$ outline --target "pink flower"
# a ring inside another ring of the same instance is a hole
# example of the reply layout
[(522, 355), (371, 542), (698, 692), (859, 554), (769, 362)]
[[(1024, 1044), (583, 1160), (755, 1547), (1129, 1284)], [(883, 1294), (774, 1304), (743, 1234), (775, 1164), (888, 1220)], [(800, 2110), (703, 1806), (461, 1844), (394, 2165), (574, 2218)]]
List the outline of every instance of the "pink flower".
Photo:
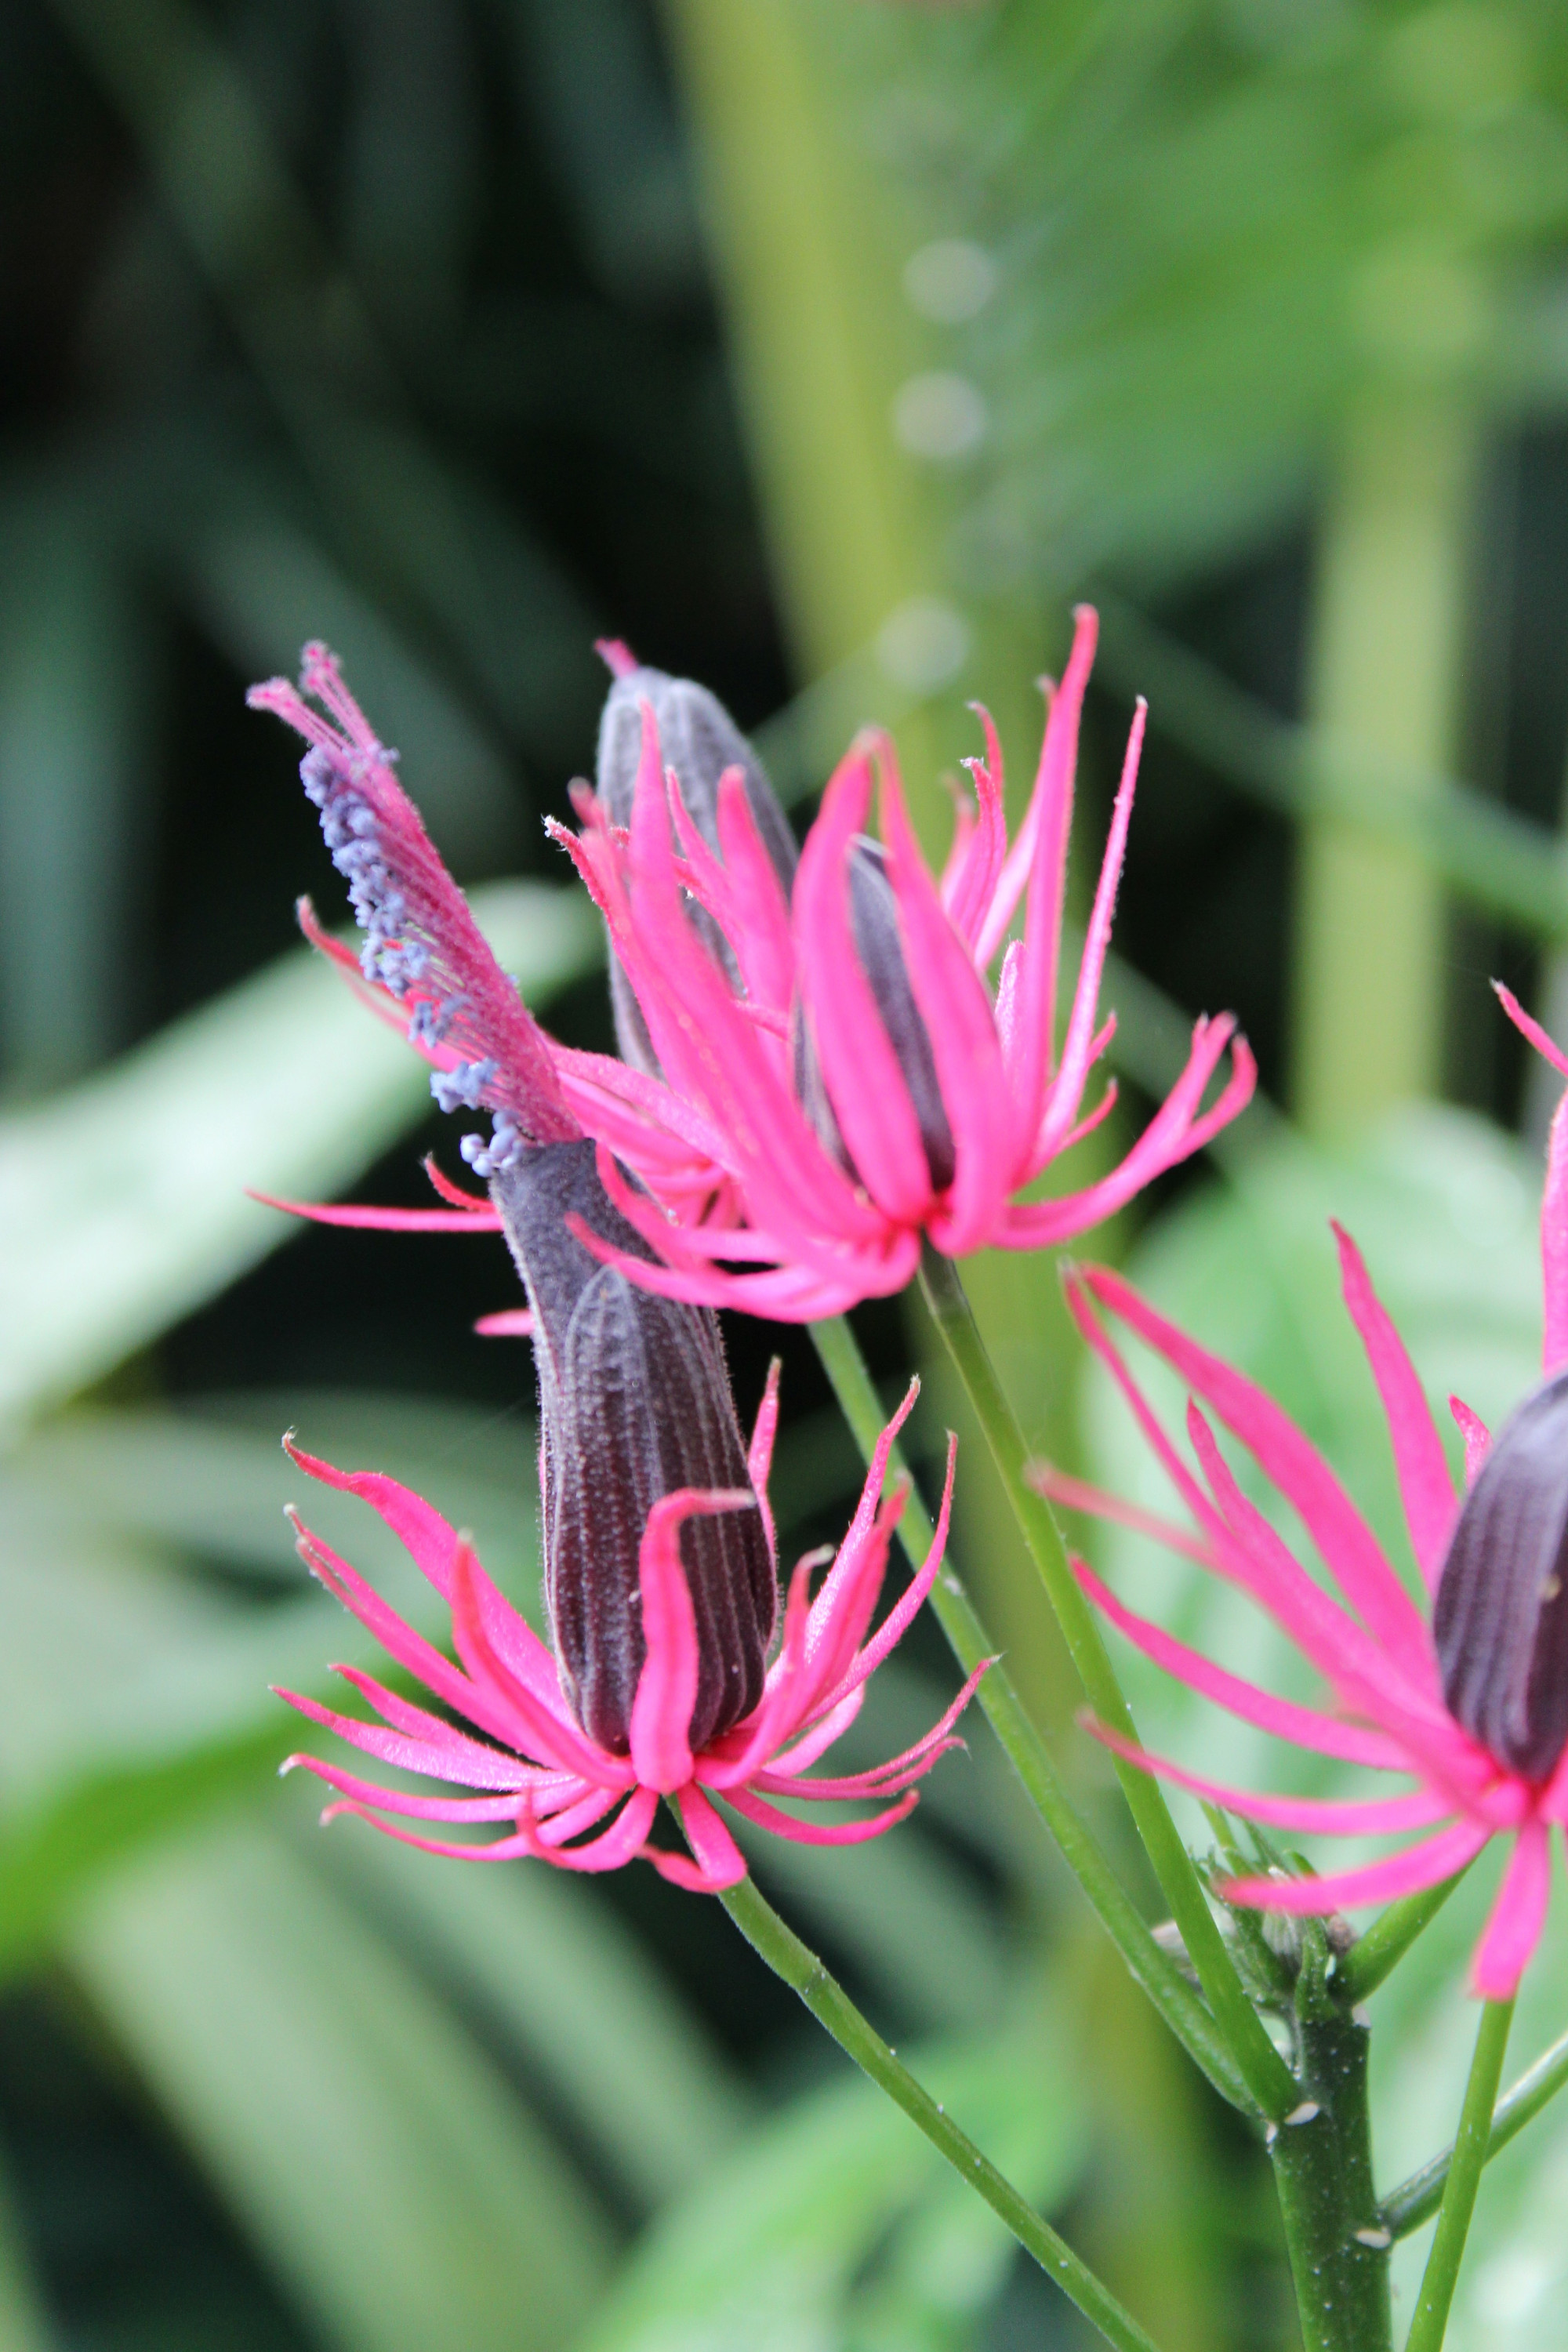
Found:
[[(379, 1719), (348, 1717), (288, 1690), (279, 1696), (379, 1762), (473, 1793), (418, 1794), (381, 1785), (307, 1754), (289, 1758), (340, 1793), (324, 1818), (346, 1811), (427, 1852), (492, 1862), (530, 1854), (571, 1871), (605, 1872), (642, 1857), (679, 1886), (713, 1893), (743, 1878), (746, 1864), (714, 1799), (752, 1823), (802, 1843), (849, 1845), (885, 1833), (918, 1802), (913, 1785), (958, 1738), (952, 1728), (985, 1669), (977, 1669), (934, 1727), (908, 1751), (874, 1769), (832, 1780), (809, 1771), (857, 1717), (869, 1676), (900, 1640), (930, 1591), (944, 1550), (952, 1493), (952, 1449), (936, 1538), (926, 1562), (873, 1635), (869, 1630), (908, 1484), (878, 1503), (893, 1441), (914, 1400), (914, 1386), (881, 1437), (851, 1526), (814, 1601), (808, 1588), (821, 1553), (802, 1559), (791, 1579), (782, 1637), (757, 1704), (694, 1752), (689, 1739), (702, 1668), (698, 1620), (679, 1541), (689, 1518), (760, 1509), (772, 1550), (765, 1485), (777, 1413), (776, 1369), (759, 1413), (747, 1463), (752, 1488), (667, 1492), (647, 1511), (637, 1558), (645, 1653), (624, 1747), (613, 1749), (586, 1735), (554, 1656), (486, 1575), (468, 1543), (422, 1498), (383, 1475), (341, 1472), (288, 1444), (292, 1460), (311, 1475), (371, 1503), (450, 1607), (456, 1664), (398, 1617), (350, 1564), (302, 1526), (298, 1549), (319, 1579), (446, 1710), (413, 1704), (356, 1667), (338, 1668)], [(808, 1823), (772, 1800), (865, 1801), (879, 1808), (868, 1820)], [(403, 1827), (388, 1817), (449, 1825), (506, 1824), (499, 1837), (466, 1843)], [(691, 1857), (647, 1843), (660, 1798), (673, 1804)]]
[[(1034, 794), (1017, 841), (1006, 842), (1000, 746), (985, 713), (986, 758), (971, 761), (979, 813), (963, 812), (940, 885), (928, 871), (910, 827), (891, 740), (875, 734), (858, 741), (829, 783), (788, 896), (738, 770), (717, 789), (717, 855), (665, 763), (651, 700), (645, 704), (630, 825), (623, 829), (593, 794), (580, 793), (581, 835), (553, 827), (603, 910), (661, 1074), (642, 1079), (645, 1115), (706, 1154), (718, 1177), (706, 1202), (674, 1200), (625, 1136), (593, 1128), (648, 1181), (655, 1203), (604, 1171), (613, 1199), (668, 1264), (663, 1273), (627, 1263), (630, 1278), (668, 1294), (795, 1321), (827, 1315), (908, 1283), (925, 1236), (947, 1255), (1059, 1243), (1111, 1215), (1155, 1176), (1203, 1146), (1250, 1098), (1256, 1070), (1231, 1016), (1198, 1022), (1186, 1069), (1148, 1128), (1116, 1170), (1083, 1190), (1034, 1203), (1015, 1198), (1106, 1116), (1115, 1087), (1085, 1114), (1088, 1077), (1114, 1031), (1097, 1009), (1144, 725), (1138, 708), (1059, 1057), (1056, 1050), (1057, 982), (1079, 721), (1098, 625), (1080, 609), (1070, 661), (1050, 709)], [(1005, 950), (994, 997), (985, 977), (1022, 898), (1025, 936)], [(690, 919), (694, 900), (728, 943), (733, 972)], [(1230, 1080), (1206, 1115), (1201, 1098), (1230, 1045)], [(874, 792), (879, 794), (883, 844), (865, 837)]]
[[(278, 678), (250, 691), (311, 744), (300, 772), (367, 937), (358, 960), (325, 936), (302, 901), (302, 926), (427, 1060), (441, 1107), (489, 1109), (495, 1131), (463, 1137), (463, 1156), (488, 1181), (526, 1147), (592, 1135), (607, 1193), (662, 1262), (623, 1256), (600, 1236), (598, 1253), (663, 1295), (801, 1321), (907, 1284), (926, 1234), (947, 1254), (1058, 1244), (1110, 1215), (1156, 1176), (1203, 1146), (1251, 1097), (1255, 1065), (1230, 1016), (1198, 1022), (1187, 1066), (1151, 1123), (1115, 1171), (1079, 1191), (1034, 1203), (1015, 1197), (1100, 1122), (1115, 1100), (1114, 1082), (1085, 1115), (1088, 1078), (1115, 1030), (1097, 1009), (1143, 730), (1139, 706), (1060, 1054), (1056, 1053), (1057, 982), (1079, 719), (1096, 640), (1094, 614), (1082, 610), (1066, 676), (1051, 704), (1035, 791), (1016, 842), (1006, 841), (1000, 746), (985, 713), (986, 759), (971, 761), (979, 810), (963, 810), (940, 887), (925, 868), (907, 817), (890, 741), (868, 735), (837, 770), (799, 860), (755, 757), (706, 691), (639, 667), (621, 646), (603, 648), (617, 675), (606, 712), (598, 795), (581, 792), (582, 836), (554, 826), (608, 920), (623, 1060), (565, 1049), (540, 1029), (493, 958), (330, 653), (307, 646), (300, 691)], [(326, 1221), (400, 1230), (494, 1231), (491, 1207), (435, 1177), (444, 1209), (304, 1211)], [(1025, 935), (1004, 954), (994, 999), (985, 978), (1022, 899)], [(666, 773), (658, 710), (679, 739), (687, 777)], [(1232, 1073), (1206, 1114), (1201, 1101), (1229, 1045)], [(879, 782), (885, 846), (862, 833)]]
[[(1542, 1211), (1546, 1375), (1492, 1443), (1479, 1419), (1456, 1398), (1449, 1402), (1465, 1439), (1467, 1495), (1458, 1496), (1419, 1378), (1352, 1240), (1336, 1227), (1346, 1305), (1366, 1352), (1386, 1418), (1411, 1547), (1434, 1604), (1430, 1619), (1414, 1601), (1373, 1533), (1321, 1454), (1262, 1390), (1185, 1336), (1111, 1271), (1085, 1267), (1068, 1279), (1068, 1301), (1087, 1340), (1115, 1379), (1191, 1517), (1173, 1526), (1061, 1475), (1043, 1472), (1039, 1484), (1058, 1500), (1138, 1528), (1241, 1588), (1269, 1614), (1323, 1677), (1335, 1702), (1331, 1712), (1288, 1702), (1242, 1680), (1127, 1609), (1081, 1561), (1074, 1562), (1085, 1589), (1120, 1630), (1160, 1666), (1242, 1719), (1310, 1751), (1409, 1779), (1408, 1793), (1356, 1801), (1279, 1798), (1230, 1788), (1127, 1746), (1101, 1726), (1097, 1735), (1143, 1768), (1261, 1824), (1330, 1834), (1427, 1833), (1388, 1858), (1321, 1878), (1241, 1878), (1221, 1887), (1228, 1901), (1279, 1912), (1319, 1915), (1414, 1894), (1466, 1867), (1497, 1834), (1511, 1838), (1511, 1856), (1472, 1963), (1473, 1988), (1485, 1999), (1510, 1998), (1541, 1935), (1548, 1899), (1551, 1828), (1568, 1820), (1568, 1095), (1553, 1120)], [(1305, 1528), (1339, 1589), (1336, 1600), (1301, 1564), (1269, 1519), (1244, 1495), (1221, 1453), (1205, 1405), (1247, 1451)], [(1196, 1469), (1155, 1415), (1097, 1310), (1119, 1318), (1191, 1385), (1186, 1428)], [(1568, 1060), (1500, 987), (1510, 1017), (1566, 1077)]]

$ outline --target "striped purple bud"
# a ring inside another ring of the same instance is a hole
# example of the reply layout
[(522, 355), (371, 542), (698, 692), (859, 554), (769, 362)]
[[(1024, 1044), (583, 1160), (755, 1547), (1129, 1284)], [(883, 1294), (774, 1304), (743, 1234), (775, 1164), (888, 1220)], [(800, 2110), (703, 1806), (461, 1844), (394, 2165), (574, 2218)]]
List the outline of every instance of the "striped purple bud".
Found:
[[(717, 698), (695, 682), (635, 664), (616, 675), (601, 715), (595, 791), (615, 825), (629, 826), (641, 754), (641, 704), (653, 708), (664, 765), (677, 773), (685, 807), (709, 846), (719, 854), (718, 796), (721, 778), (731, 768), (741, 771), (749, 808), (787, 898), (799, 858), (794, 835), (760, 760)], [(623, 1061), (647, 1074), (659, 1075), (646, 1022), (618, 959), (612, 950), (610, 975), (617, 1048)], [(738, 989), (739, 970), (718, 926), (703, 908), (689, 904), (689, 919)]]
[[(896, 898), (889, 876), (886, 849), (869, 836), (856, 837), (848, 859), (850, 924), (856, 950), (898, 1063), (916, 1117), (933, 1190), (942, 1192), (952, 1181), (956, 1163), (953, 1137), (941, 1087), (929, 1033), (914, 998), (899, 926)], [(805, 1111), (821, 1138), (850, 1174), (859, 1177), (839, 1134), (807, 1024), (797, 1004), (793, 1038), (795, 1086)]]
[[(652, 1253), (608, 1200), (596, 1172), (595, 1145), (585, 1140), (521, 1150), (490, 1188), (534, 1315), (533, 1349), (539, 1381), (545, 1597), (563, 1685), (586, 1734), (613, 1754), (628, 1752), (632, 1707), (645, 1655), (637, 1555), (651, 1506), (679, 1488), (742, 1490), (751, 1484), (714, 1314), (653, 1296), (597, 1262), (563, 1223), (571, 1212), (626, 1253), (648, 1259)], [(688, 1738), (695, 1751), (745, 1716), (759, 1702), (777, 1607), (776, 1577), (758, 1510), (688, 1518), (679, 1543), (694, 1605), (700, 1655), (699, 1686)]]
[(1528, 1779), (1541, 1780), (1552, 1771), (1568, 1738), (1568, 1374), (1560, 1374), (1534, 1391), (1500, 1431), (1462, 1508), (1442, 1571), (1434, 1611), (1434, 1630), (1446, 1703), (1454, 1717), (1502, 1764)]

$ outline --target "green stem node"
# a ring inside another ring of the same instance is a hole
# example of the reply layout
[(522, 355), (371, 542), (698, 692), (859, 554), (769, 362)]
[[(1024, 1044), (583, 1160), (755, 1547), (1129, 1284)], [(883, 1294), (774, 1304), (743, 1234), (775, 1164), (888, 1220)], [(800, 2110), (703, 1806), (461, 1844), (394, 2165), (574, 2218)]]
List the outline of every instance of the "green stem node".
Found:
[(1269, 2132), (1269, 2147), (1300, 2315), (1303, 2352), (1388, 2352), (1393, 2341), (1388, 2264), (1392, 2236), (1380, 2211), (1373, 2186), (1367, 2085), (1368, 2030), (1336, 2003), (1297, 2021), (1297, 2105), (1291, 2117)]

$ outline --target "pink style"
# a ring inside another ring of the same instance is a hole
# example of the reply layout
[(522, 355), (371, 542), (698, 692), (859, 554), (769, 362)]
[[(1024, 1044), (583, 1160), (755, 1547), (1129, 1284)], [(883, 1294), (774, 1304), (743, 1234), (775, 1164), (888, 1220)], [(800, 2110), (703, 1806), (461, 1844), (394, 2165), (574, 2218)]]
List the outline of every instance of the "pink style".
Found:
[[(870, 1630), (908, 1482), (879, 1502), (893, 1442), (914, 1401), (915, 1386), (879, 1440), (852, 1523), (815, 1601), (808, 1586), (825, 1554), (808, 1554), (792, 1575), (780, 1644), (753, 1711), (694, 1754), (688, 1739), (700, 1675), (697, 1626), (679, 1541), (682, 1521), (694, 1515), (759, 1509), (773, 1549), (765, 1485), (778, 1410), (776, 1367), (760, 1412), (747, 1462), (753, 1490), (674, 1492), (656, 1502), (647, 1519), (638, 1561), (646, 1654), (632, 1709), (628, 1753), (612, 1753), (584, 1735), (563, 1691), (553, 1654), (486, 1575), (468, 1544), (429, 1504), (385, 1475), (339, 1471), (289, 1444), (291, 1458), (309, 1475), (372, 1504), (450, 1609), (456, 1664), (398, 1617), (358, 1572), (308, 1529), (299, 1528), (299, 1551), (319, 1580), (466, 1728), (405, 1699), (357, 1668), (337, 1668), (380, 1719), (353, 1718), (288, 1690), (279, 1696), (380, 1763), (478, 1793), (428, 1796), (379, 1785), (308, 1754), (289, 1758), (340, 1793), (323, 1818), (347, 1811), (426, 1852), (486, 1862), (531, 1856), (574, 1872), (605, 1872), (644, 1858), (675, 1885), (716, 1893), (745, 1877), (746, 1863), (713, 1800), (753, 1824), (800, 1843), (857, 1844), (891, 1830), (919, 1801), (913, 1785), (958, 1739), (953, 1727), (986, 1668), (978, 1668), (932, 1728), (912, 1748), (877, 1769), (838, 1778), (810, 1778), (810, 1769), (857, 1717), (869, 1676), (902, 1637), (935, 1580), (944, 1550), (952, 1496), (952, 1451), (936, 1536), (927, 1560), (873, 1635)], [(880, 1808), (866, 1820), (813, 1823), (773, 1801), (867, 1801)], [(404, 1828), (385, 1817), (468, 1827), (507, 1823), (500, 1837), (467, 1843)], [(660, 1798), (670, 1801), (690, 1847), (690, 1857), (648, 1843)]]
[[(1239, 1587), (1270, 1615), (1320, 1673), (1337, 1704), (1333, 1713), (1288, 1702), (1240, 1679), (1127, 1609), (1081, 1560), (1074, 1564), (1086, 1591), (1120, 1631), (1157, 1664), (1237, 1717), (1306, 1750), (1412, 1780), (1410, 1792), (1370, 1801), (1294, 1800), (1229, 1788), (1124, 1744), (1100, 1725), (1096, 1734), (1135, 1764), (1262, 1825), (1333, 1835), (1428, 1832), (1388, 1858), (1321, 1878), (1245, 1877), (1220, 1887), (1228, 1901), (1277, 1912), (1323, 1915), (1429, 1889), (1468, 1865), (1498, 1834), (1512, 1839), (1511, 1854), (1471, 1965), (1474, 1991), (1489, 2000), (1510, 1998), (1542, 1931), (1550, 1886), (1550, 1830), (1568, 1822), (1568, 1767), (1550, 1619), (1563, 1584), (1554, 1565), (1563, 1542), (1562, 1418), (1568, 1363), (1568, 1095), (1552, 1123), (1542, 1218), (1545, 1379), (1493, 1441), (1477, 1415), (1456, 1398), (1449, 1404), (1465, 1441), (1465, 1496), (1458, 1495), (1421, 1381), (1352, 1240), (1336, 1227), (1346, 1306), (1365, 1350), (1386, 1418), (1411, 1548), (1434, 1606), (1421, 1610), (1331, 1470), (1298, 1427), (1251, 1381), (1191, 1340), (1110, 1270), (1085, 1267), (1068, 1279), (1069, 1306), (1089, 1345), (1110, 1370), (1191, 1518), (1189, 1527), (1166, 1523), (1062, 1474), (1041, 1473), (1040, 1486), (1059, 1502), (1140, 1529)], [(1339, 1589), (1337, 1600), (1301, 1565), (1270, 1521), (1242, 1493), (1220, 1450), (1208, 1412), (1242, 1444), (1301, 1522)], [(1102, 1319), (1115, 1317), (1188, 1382), (1190, 1462), (1158, 1419)], [(1500, 986), (1508, 1014), (1565, 1077), (1568, 1059)]]
[[(1059, 1244), (1110, 1216), (1155, 1177), (1205, 1145), (1251, 1097), (1256, 1066), (1230, 1016), (1198, 1022), (1187, 1066), (1153, 1119), (1115, 1171), (1084, 1189), (1030, 1204), (1014, 1198), (1094, 1129), (1112, 1107), (1114, 1082), (1086, 1116), (1086, 1086), (1115, 1028), (1098, 1008), (1145, 721), (1136, 713), (1059, 1056), (1055, 1041), (1064, 892), (1079, 719), (1097, 636), (1096, 614), (1080, 607), (1068, 669), (1051, 701), (1035, 789), (1016, 841), (1006, 840), (1000, 744), (985, 712), (986, 758), (970, 761), (979, 809), (963, 812), (940, 885), (928, 871), (910, 824), (891, 740), (876, 732), (858, 740), (830, 781), (787, 899), (733, 770), (719, 787), (717, 856), (684, 808), (679, 777), (666, 772), (651, 706), (644, 705), (642, 757), (628, 829), (616, 828), (591, 793), (579, 793), (580, 836), (552, 826), (603, 911), (663, 1073), (644, 1081), (646, 1111), (657, 1126), (700, 1145), (717, 1177), (700, 1217), (668, 1192), (624, 1126), (586, 1124), (650, 1186), (651, 1202), (602, 1164), (610, 1197), (666, 1262), (664, 1270), (610, 1256), (632, 1280), (672, 1297), (795, 1321), (825, 1317), (905, 1286), (916, 1270), (923, 1237), (946, 1255)], [(891, 892), (898, 945), (870, 970), (853, 887), (854, 859), (870, 853)], [(688, 894), (708, 910), (732, 952), (742, 992), (687, 919)], [(803, 1052), (813, 1054), (826, 1105), (808, 1109), (800, 1083)], [(1023, 901), (1024, 936), (1005, 949), (994, 997), (985, 977)], [(895, 986), (911, 994), (915, 1017), (900, 1039), (889, 1017)], [(1229, 1045), (1232, 1074), (1206, 1114), (1201, 1098)], [(884, 844), (864, 839), (876, 797)]]

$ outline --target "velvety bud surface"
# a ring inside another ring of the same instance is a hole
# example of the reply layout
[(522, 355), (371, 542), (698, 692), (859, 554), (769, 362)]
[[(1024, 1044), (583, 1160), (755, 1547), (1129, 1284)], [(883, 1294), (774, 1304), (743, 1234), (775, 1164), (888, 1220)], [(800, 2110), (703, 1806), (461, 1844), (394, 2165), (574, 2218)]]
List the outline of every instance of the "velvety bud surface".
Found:
[(1497, 1438), (1459, 1516), (1438, 1584), (1433, 1623), (1445, 1699), (1453, 1716), (1495, 1757), (1529, 1780), (1542, 1779), (1553, 1769), (1568, 1741), (1568, 1375), (1559, 1375), (1538, 1389), (1516, 1412)]
[[(855, 840), (848, 861), (851, 930), (858, 957), (868, 980), (916, 1116), (932, 1187), (940, 1192), (952, 1182), (956, 1166), (953, 1137), (940, 1084), (930, 1035), (915, 1001), (899, 928), (896, 899), (889, 877), (886, 849), (867, 835)], [(797, 1011), (794, 1034), (795, 1079), (803, 1105), (817, 1131), (847, 1168), (853, 1163), (842, 1142), (807, 1026)]]
[[(593, 1259), (563, 1222), (570, 1212), (621, 1249), (647, 1259), (652, 1253), (607, 1199), (596, 1171), (595, 1146), (584, 1140), (524, 1151), (494, 1179), (491, 1192), (534, 1315), (533, 1347), (539, 1376), (545, 1592), (563, 1687), (585, 1732), (612, 1754), (628, 1752), (632, 1708), (645, 1656), (638, 1569), (639, 1549), (652, 1505), (677, 1489), (745, 1489), (750, 1482), (714, 1315), (651, 1295)], [(758, 1510), (688, 1518), (679, 1541), (696, 1615), (700, 1672), (689, 1738), (696, 1750), (746, 1715), (760, 1700), (777, 1605), (775, 1574)]]
[[(717, 813), (720, 779), (731, 768), (740, 769), (751, 813), (787, 898), (799, 858), (792, 830), (756, 752), (715, 695), (696, 682), (638, 665), (615, 678), (601, 717), (595, 789), (615, 825), (629, 826), (641, 754), (641, 705), (652, 705), (665, 765), (676, 772), (687, 811), (711, 849), (721, 851)], [(622, 1058), (633, 1066), (657, 1075), (658, 1067), (640, 1008), (618, 959), (611, 953), (610, 974), (617, 1044)], [(716, 923), (705, 910), (692, 904), (689, 917), (707, 945), (738, 984), (734, 959)]]

